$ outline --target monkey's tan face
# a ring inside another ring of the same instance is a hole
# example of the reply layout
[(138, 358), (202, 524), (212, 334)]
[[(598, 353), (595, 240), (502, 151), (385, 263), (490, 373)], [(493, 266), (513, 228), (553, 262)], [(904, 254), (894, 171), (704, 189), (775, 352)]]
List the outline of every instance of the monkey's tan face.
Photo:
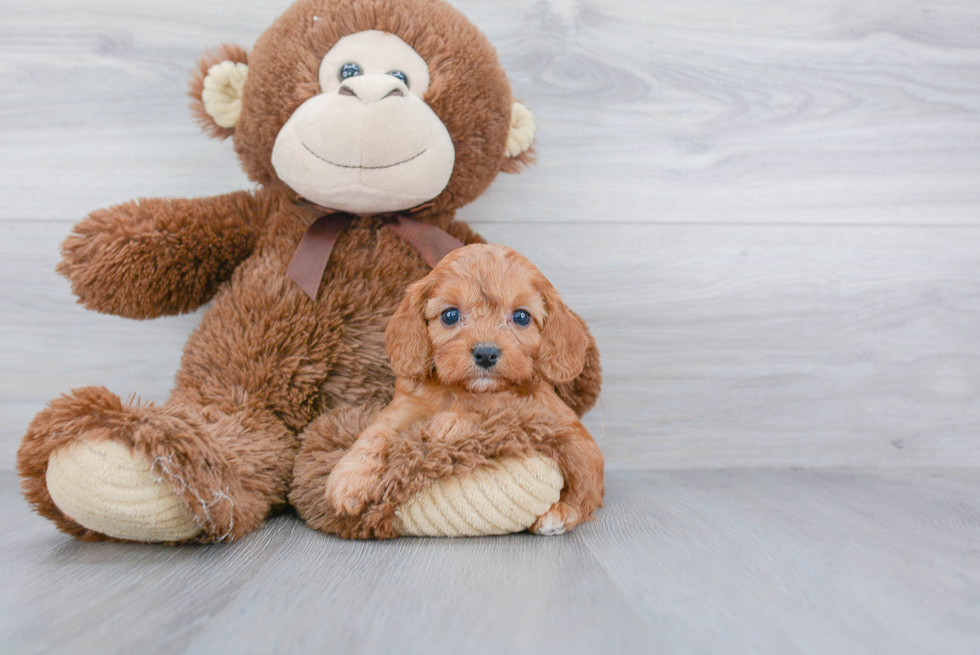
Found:
[(408, 45), (395, 35), (373, 30), (345, 36), (323, 58), (319, 72), (321, 93), (301, 104), (278, 133), (271, 160), (279, 178), (304, 198), (324, 207), (359, 214), (369, 214), (405, 210), (435, 198), (448, 184), (456, 158), (453, 143), (444, 124), (422, 99), (429, 85), (428, 64)]

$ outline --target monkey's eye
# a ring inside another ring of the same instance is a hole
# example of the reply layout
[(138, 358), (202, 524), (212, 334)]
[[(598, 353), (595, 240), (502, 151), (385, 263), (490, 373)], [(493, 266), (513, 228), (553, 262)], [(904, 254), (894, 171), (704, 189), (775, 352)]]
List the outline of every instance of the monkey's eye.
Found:
[(460, 319), (460, 311), (456, 308), (448, 308), (441, 313), (441, 321), (446, 327), (456, 324)]
[(393, 70), (388, 72), (388, 74), (400, 80), (408, 87), (408, 79), (406, 74), (399, 70)]
[(530, 324), (531, 320), (531, 316), (527, 311), (518, 309), (514, 312), (512, 316), (514, 323), (522, 327), (525, 327)]
[(359, 65), (352, 62), (348, 62), (343, 65), (340, 70), (339, 76), (341, 80), (345, 80), (351, 77), (361, 75), (362, 71)]

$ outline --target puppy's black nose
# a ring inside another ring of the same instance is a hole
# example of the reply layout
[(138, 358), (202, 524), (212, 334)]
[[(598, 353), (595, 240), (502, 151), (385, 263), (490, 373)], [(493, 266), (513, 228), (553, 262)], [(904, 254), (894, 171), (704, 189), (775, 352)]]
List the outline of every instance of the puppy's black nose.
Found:
[(501, 354), (500, 348), (492, 344), (482, 343), (473, 347), (471, 353), (477, 365), (485, 369), (489, 369), (495, 365)]

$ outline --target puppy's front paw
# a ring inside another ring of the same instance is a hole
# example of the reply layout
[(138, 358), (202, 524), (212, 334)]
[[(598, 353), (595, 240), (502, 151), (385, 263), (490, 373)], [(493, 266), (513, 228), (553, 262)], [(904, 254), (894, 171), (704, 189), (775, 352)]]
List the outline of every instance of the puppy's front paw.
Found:
[(579, 512), (566, 503), (559, 501), (553, 505), (550, 510), (536, 520), (528, 530), (532, 533), (543, 536), (554, 536), (562, 534), (579, 523)]
[(342, 461), (329, 475), (326, 485), (326, 495), (329, 502), (339, 514), (357, 515), (372, 499), (380, 476), (367, 466), (344, 466)]

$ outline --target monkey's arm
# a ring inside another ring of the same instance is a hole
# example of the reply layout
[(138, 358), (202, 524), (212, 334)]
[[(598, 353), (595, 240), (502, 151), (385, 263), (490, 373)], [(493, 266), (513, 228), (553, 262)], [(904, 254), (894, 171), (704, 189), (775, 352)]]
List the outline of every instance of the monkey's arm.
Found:
[(195, 199), (143, 199), (96, 211), (78, 223), (62, 245), (63, 258), (56, 270), (69, 279), (79, 302), (88, 308), (129, 318), (144, 319), (192, 311), (211, 299), (217, 288), (254, 249), (259, 229), (269, 214), (271, 199), (247, 192), (237, 192), (214, 197)]

